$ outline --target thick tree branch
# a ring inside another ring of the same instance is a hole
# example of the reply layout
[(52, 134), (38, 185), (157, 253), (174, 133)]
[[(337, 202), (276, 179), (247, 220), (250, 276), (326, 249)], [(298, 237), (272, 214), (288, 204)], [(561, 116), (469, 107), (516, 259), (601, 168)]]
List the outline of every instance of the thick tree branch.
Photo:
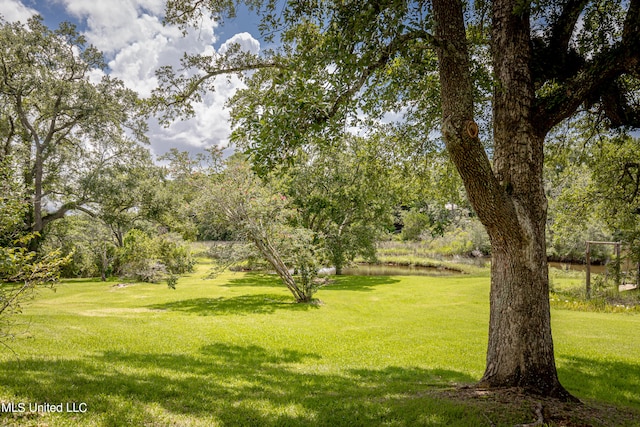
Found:
[(13, 118), (9, 115), (7, 115), (8, 125), (9, 123), (9, 128), (7, 131), (7, 135), (3, 147), (2, 152), (2, 156), (0, 160), (5, 158), (9, 156), (11, 152), (11, 143), (16, 133), (15, 124)]
[(640, 0), (631, 0), (625, 20), (622, 38), (615, 46), (594, 56), (590, 61), (586, 61), (575, 73), (553, 89), (536, 98), (535, 114), (539, 132), (544, 135), (554, 126), (574, 114), (582, 103), (592, 104), (611, 91), (611, 83), (624, 74), (638, 75), (640, 71)]
[(24, 128), (28, 131), (32, 138), (36, 148), (40, 149), (41, 144), (40, 139), (37, 132), (28, 119), (27, 114), (24, 110), (23, 105), (23, 101), (22, 94), (18, 93), (16, 97), (16, 111), (19, 117), (21, 123)]
[(553, 24), (549, 32), (550, 35), (548, 43), (549, 49), (552, 54), (560, 55), (564, 63), (568, 49), (570, 40), (573, 34), (577, 22), (584, 8), (587, 4), (589, 0), (568, 0), (557, 19)]
[[(469, 55), (466, 43), (466, 32), (464, 24), (462, 3), (458, 0), (433, 0), (433, 7), (436, 30), (437, 52), (439, 63), (443, 120), (442, 131), (448, 152), (463, 180), (470, 201), (482, 222), (495, 239), (520, 239), (520, 235), (512, 231), (520, 229), (513, 204), (495, 176), (487, 155), (477, 135), (477, 126), (473, 120), (473, 88), (471, 76)], [(509, 230), (511, 237), (501, 231)]]
[(436, 45), (437, 42), (435, 37), (425, 31), (413, 31), (408, 33), (402, 34), (390, 41), (384, 48), (380, 50), (380, 56), (370, 64), (363, 68), (363, 71), (356, 81), (340, 94), (338, 96), (325, 117), (318, 117), (316, 122), (326, 121), (334, 117), (337, 113), (342, 105), (349, 100), (360, 90), (364, 87), (371, 76), (378, 70), (386, 66), (389, 62), (408, 42), (421, 39), (425, 39), (432, 45)]
[(182, 92), (175, 96), (173, 100), (166, 104), (169, 106), (184, 102), (190, 99), (197, 91), (201, 90), (202, 84), (211, 79), (221, 75), (229, 75), (249, 71), (256, 71), (261, 69), (278, 68), (283, 68), (282, 65), (272, 62), (267, 62), (263, 63), (257, 63), (225, 68), (209, 68), (201, 77), (189, 82), (185, 91)]
[(49, 145), (55, 134), (56, 128), (56, 124), (61, 104), (62, 100), (62, 93), (58, 93), (58, 95), (54, 104), (53, 109), (52, 117), (50, 122), (49, 129), (43, 141), (42, 146), (45, 147)]
[(63, 218), (66, 213), (74, 210), (78, 210), (89, 213), (86, 209), (81, 208), (82, 204), (86, 203), (86, 200), (80, 200), (78, 201), (69, 202), (64, 204), (54, 212), (43, 215), (42, 220), (43, 226), (46, 226), (49, 222)]

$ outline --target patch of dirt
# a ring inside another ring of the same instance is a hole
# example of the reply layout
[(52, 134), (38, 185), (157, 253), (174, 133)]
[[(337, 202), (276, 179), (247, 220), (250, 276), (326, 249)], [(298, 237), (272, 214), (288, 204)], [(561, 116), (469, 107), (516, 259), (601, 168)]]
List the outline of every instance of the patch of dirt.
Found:
[(556, 399), (526, 394), (522, 389), (485, 389), (470, 387), (462, 387), (454, 390), (440, 391), (436, 392), (437, 396), (457, 403), (471, 406), (483, 413), (487, 421), (487, 426), (514, 426), (514, 416), (516, 426), (585, 427), (605, 427), (640, 426), (640, 412), (627, 408), (623, 408), (594, 402), (584, 401), (576, 403), (563, 401)]

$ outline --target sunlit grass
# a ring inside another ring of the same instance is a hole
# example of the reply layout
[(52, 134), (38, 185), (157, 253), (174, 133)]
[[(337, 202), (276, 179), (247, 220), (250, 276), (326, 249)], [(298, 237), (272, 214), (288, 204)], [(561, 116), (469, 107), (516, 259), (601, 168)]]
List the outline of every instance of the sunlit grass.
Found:
[[(30, 322), (30, 338), (21, 338), (11, 344), (16, 353), (0, 353), (0, 402), (84, 402), (89, 406), (86, 413), (41, 414), (0, 414), (0, 424), (68, 426), (83, 425), (108, 426), (139, 425), (310, 425), (343, 426), (396, 425), (487, 425), (486, 416), (476, 408), (450, 401), (433, 392), (475, 382), (483, 373), (488, 323), (489, 281), (487, 275), (444, 277), (340, 277), (317, 293), (322, 305), (294, 304), (291, 296), (273, 275), (226, 273), (215, 279), (202, 280), (207, 268), (201, 264), (198, 272), (179, 281), (175, 292), (164, 285), (103, 283), (77, 280), (61, 283), (56, 292), (44, 291), (25, 311), (21, 319)], [(639, 315), (570, 312), (565, 310), (552, 312), (561, 381), (578, 396), (640, 410), (640, 368), (637, 362)], [(507, 426), (528, 420), (508, 417)]]

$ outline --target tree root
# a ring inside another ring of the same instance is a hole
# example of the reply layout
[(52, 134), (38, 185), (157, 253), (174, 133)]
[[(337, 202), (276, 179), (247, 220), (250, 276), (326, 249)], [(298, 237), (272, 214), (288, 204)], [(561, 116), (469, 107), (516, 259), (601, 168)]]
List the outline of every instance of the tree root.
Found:
[(526, 424), (520, 424), (513, 426), (516, 427), (533, 427), (540, 426), (544, 425), (545, 421), (544, 420), (543, 407), (542, 403), (538, 402), (536, 405), (535, 411), (534, 411), (537, 416), (537, 420), (535, 422)]

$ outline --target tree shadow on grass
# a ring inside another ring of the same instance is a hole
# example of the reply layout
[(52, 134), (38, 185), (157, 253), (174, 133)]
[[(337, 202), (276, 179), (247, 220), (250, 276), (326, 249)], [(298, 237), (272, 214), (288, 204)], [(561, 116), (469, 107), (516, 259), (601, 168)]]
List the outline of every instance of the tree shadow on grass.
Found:
[(285, 286), (279, 276), (275, 274), (263, 273), (254, 273), (250, 272), (236, 277), (232, 277), (220, 286), (225, 287), (262, 287), (277, 288), (281, 289)]
[[(374, 287), (384, 285), (390, 285), (398, 282), (401, 280), (387, 276), (328, 276), (329, 283), (320, 287), (323, 290), (340, 290), (363, 291), (371, 291)], [(274, 274), (254, 273), (248, 273), (243, 276), (229, 279), (226, 283), (221, 285), (224, 287), (266, 287), (282, 289), (284, 285), (278, 276)]]
[[(0, 363), (0, 388), (3, 394), (31, 402), (87, 402), (87, 414), (47, 414), (39, 421), (55, 425), (72, 420), (81, 426), (89, 421), (98, 425), (179, 425), (204, 424), (268, 426), (272, 425), (363, 426), (390, 424), (402, 426), (429, 425), (430, 416), (440, 424), (455, 425), (455, 420), (469, 416), (467, 406), (437, 399), (428, 393), (436, 389), (449, 388), (459, 382), (469, 383), (475, 380), (461, 372), (403, 367), (390, 367), (381, 370), (361, 369), (329, 373), (321, 366), (313, 368), (322, 358), (317, 354), (288, 349), (268, 349), (253, 345), (240, 346), (216, 343), (203, 346), (197, 354), (128, 353), (115, 351), (76, 360), (55, 360), (33, 359)], [(10, 424), (12, 414), (0, 414), (0, 424)], [(481, 413), (477, 413), (477, 422), (482, 423)]]
[(621, 404), (627, 406), (633, 406), (636, 410), (640, 410), (640, 364), (634, 364), (617, 361), (603, 361), (571, 356), (572, 357), (559, 357), (559, 365), (558, 369), (560, 380), (566, 388), (575, 393), (580, 397), (584, 397), (614, 404)]
[(308, 304), (299, 304), (294, 302), (292, 297), (275, 294), (259, 294), (255, 295), (244, 295), (228, 298), (223, 297), (211, 298), (196, 298), (183, 300), (148, 306), (149, 309), (175, 311), (194, 314), (202, 316), (231, 315), (270, 314), (280, 310), (307, 310), (318, 307)]
[(332, 290), (330, 291), (338, 290), (361, 291), (372, 291), (376, 286), (391, 285), (399, 282), (401, 280), (387, 276), (334, 276), (330, 278), (331, 282), (327, 285), (322, 287), (323, 290)]

